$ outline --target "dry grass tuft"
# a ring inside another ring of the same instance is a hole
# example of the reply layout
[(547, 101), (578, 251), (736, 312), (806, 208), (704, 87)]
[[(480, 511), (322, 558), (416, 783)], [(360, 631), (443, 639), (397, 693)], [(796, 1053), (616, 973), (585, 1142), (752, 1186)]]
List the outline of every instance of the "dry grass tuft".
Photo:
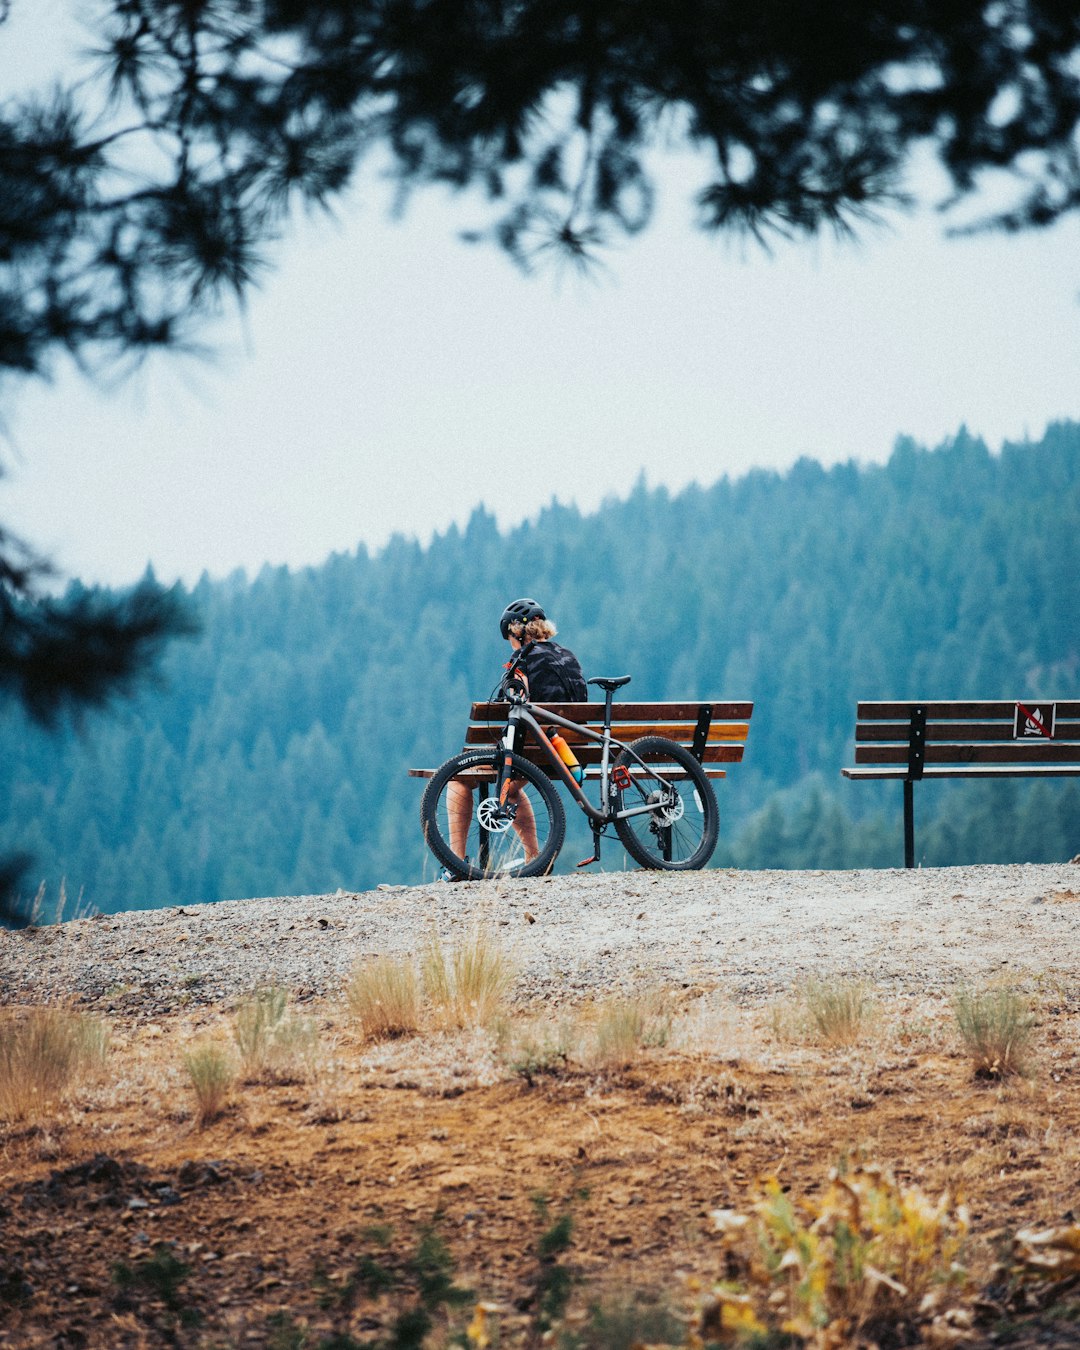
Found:
[(794, 1044), (804, 1039), (805, 1031), (805, 1011), (794, 997), (786, 997), (771, 1004), (768, 1009), (768, 1022), (770, 1033), (775, 1040), (783, 1044)]
[(834, 1047), (852, 1046), (863, 1037), (875, 1009), (874, 999), (863, 983), (838, 979), (812, 980), (806, 982), (801, 991), (801, 999), (806, 1011), (806, 1020), (812, 1035), (823, 1044)]
[(671, 1032), (671, 1017), (656, 995), (618, 997), (603, 1004), (599, 1007), (590, 1061), (596, 1068), (615, 1068), (627, 1066), (636, 1059), (640, 1050), (666, 1045)]
[(318, 1033), (314, 1019), (297, 1014), (290, 1006), (287, 991), (279, 987), (271, 986), (257, 990), (253, 996), (240, 1005), (234, 1018), (233, 1035), (241, 1060), (241, 1070), (247, 1079), (269, 1077), (281, 1080), (304, 1079), (314, 1071), (319, 1052)]
[(955, 997), (953, 1006), (958, 1028), (966, 1051), (973, 1060), (975, 1071), (979, 1076), (1002, 1077), (1027, 1072), (1030, 1067), (1035, 1018), (1028, 999), (1013, 988), (1001, 987), (977, 991), (961, 990)]
[(63, 1008), (41, 1007), (23, 1012), (10, 1009), (0, 1020), (0, 1118), (12, 1122), (39, 1119), (74, 1090), (87, 1077), (104, 1063), (108, 1050), (108, 1028), (98, 1019)]
[(222, 1114), (230, 1101), (235, 1075), (230, 1055), (225, 1047), (214, 1041), (204, 1041), (185, 1054), (183, 1062), (194, 1092), (196, 1105), (196, 1125), (202, 1130)]
[(352, 1016), (359, 1022), (364, 1035), (371, 1041), (413, 1035), (420, 1028), (421, 992), (415, 968), (411, 962), (381, 956), (375, 961), (355, 966), (345, 989), (346, 1002)]
[(448, 955), (437, 934), (433, 932), (422, 960), (423, 984), (438, 1021), (444, 1026), (459, 1028), (490, 1025), (500, 1014), (514, 977), (514, 968), (499, 942), (485, 926), (477, 923)]
[(815, 1044), (835, 1048), (851, 1047), (866, 1035), (880, 1011), (877, 1001), (863, 983), (838, 978), (808, 980), (796, 986), (789, 996), (771, 1005), (768, 1011), (769, 1030), (776, 1041), (790, 1046)]

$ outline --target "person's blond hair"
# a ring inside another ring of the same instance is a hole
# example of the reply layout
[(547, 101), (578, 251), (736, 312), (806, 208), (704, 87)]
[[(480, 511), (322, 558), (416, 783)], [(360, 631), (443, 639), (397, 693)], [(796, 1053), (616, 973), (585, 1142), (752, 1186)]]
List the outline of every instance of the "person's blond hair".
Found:
[(519, 621), (510, 623), (507, 631), (522, 643), (546, 641), (555, 636), (557, 632), (556, 624), (545, 618), (534, 618), (524, 624)]

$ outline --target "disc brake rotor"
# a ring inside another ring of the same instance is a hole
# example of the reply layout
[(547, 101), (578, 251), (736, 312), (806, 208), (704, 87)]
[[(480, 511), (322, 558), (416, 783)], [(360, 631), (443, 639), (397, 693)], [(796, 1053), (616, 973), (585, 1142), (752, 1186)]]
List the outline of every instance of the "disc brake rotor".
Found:
[(501, 805), (496, 798), (486, 798), (480, 801), (476, 812), (477, 818), (482, 828), (489, 833), (503, 833), (510, 828), (516, 815), (516, 807)]
[(658, 791), (651, 794), (648, 801), (657, 803), (656, 807), (651, 813), (651, 820), (655, 827), (668, 828), (684, 816), (685, 807), (681, 797), (677, 792), (672, 800), (664, 793)]

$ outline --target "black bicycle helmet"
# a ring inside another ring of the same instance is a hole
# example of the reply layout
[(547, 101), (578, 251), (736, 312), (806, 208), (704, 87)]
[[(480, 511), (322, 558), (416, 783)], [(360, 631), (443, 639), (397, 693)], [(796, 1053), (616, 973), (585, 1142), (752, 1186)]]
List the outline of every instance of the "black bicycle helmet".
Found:
[(511, 623), (527, 623), (534, 618), (545, 619), (546, 615), (542, 607), (536, 600), (528, 598), (520, 598), (509, 603), (503, 611), (499, 624), (501, 636), (506, 640), (509, 635), (509, 627)]

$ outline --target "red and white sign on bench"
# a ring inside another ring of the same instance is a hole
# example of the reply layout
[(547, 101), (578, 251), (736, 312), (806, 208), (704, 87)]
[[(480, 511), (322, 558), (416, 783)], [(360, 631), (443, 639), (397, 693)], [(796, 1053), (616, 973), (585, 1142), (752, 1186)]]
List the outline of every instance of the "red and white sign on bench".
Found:
[(1041, 737), (1050, 740), (1054, 737), (1056, 714), (1056, 704), (1035, 704), (1027, 705), (1017, 702), (1015, 709), (1013, 738), (1019, 740), (1034, 737)]

